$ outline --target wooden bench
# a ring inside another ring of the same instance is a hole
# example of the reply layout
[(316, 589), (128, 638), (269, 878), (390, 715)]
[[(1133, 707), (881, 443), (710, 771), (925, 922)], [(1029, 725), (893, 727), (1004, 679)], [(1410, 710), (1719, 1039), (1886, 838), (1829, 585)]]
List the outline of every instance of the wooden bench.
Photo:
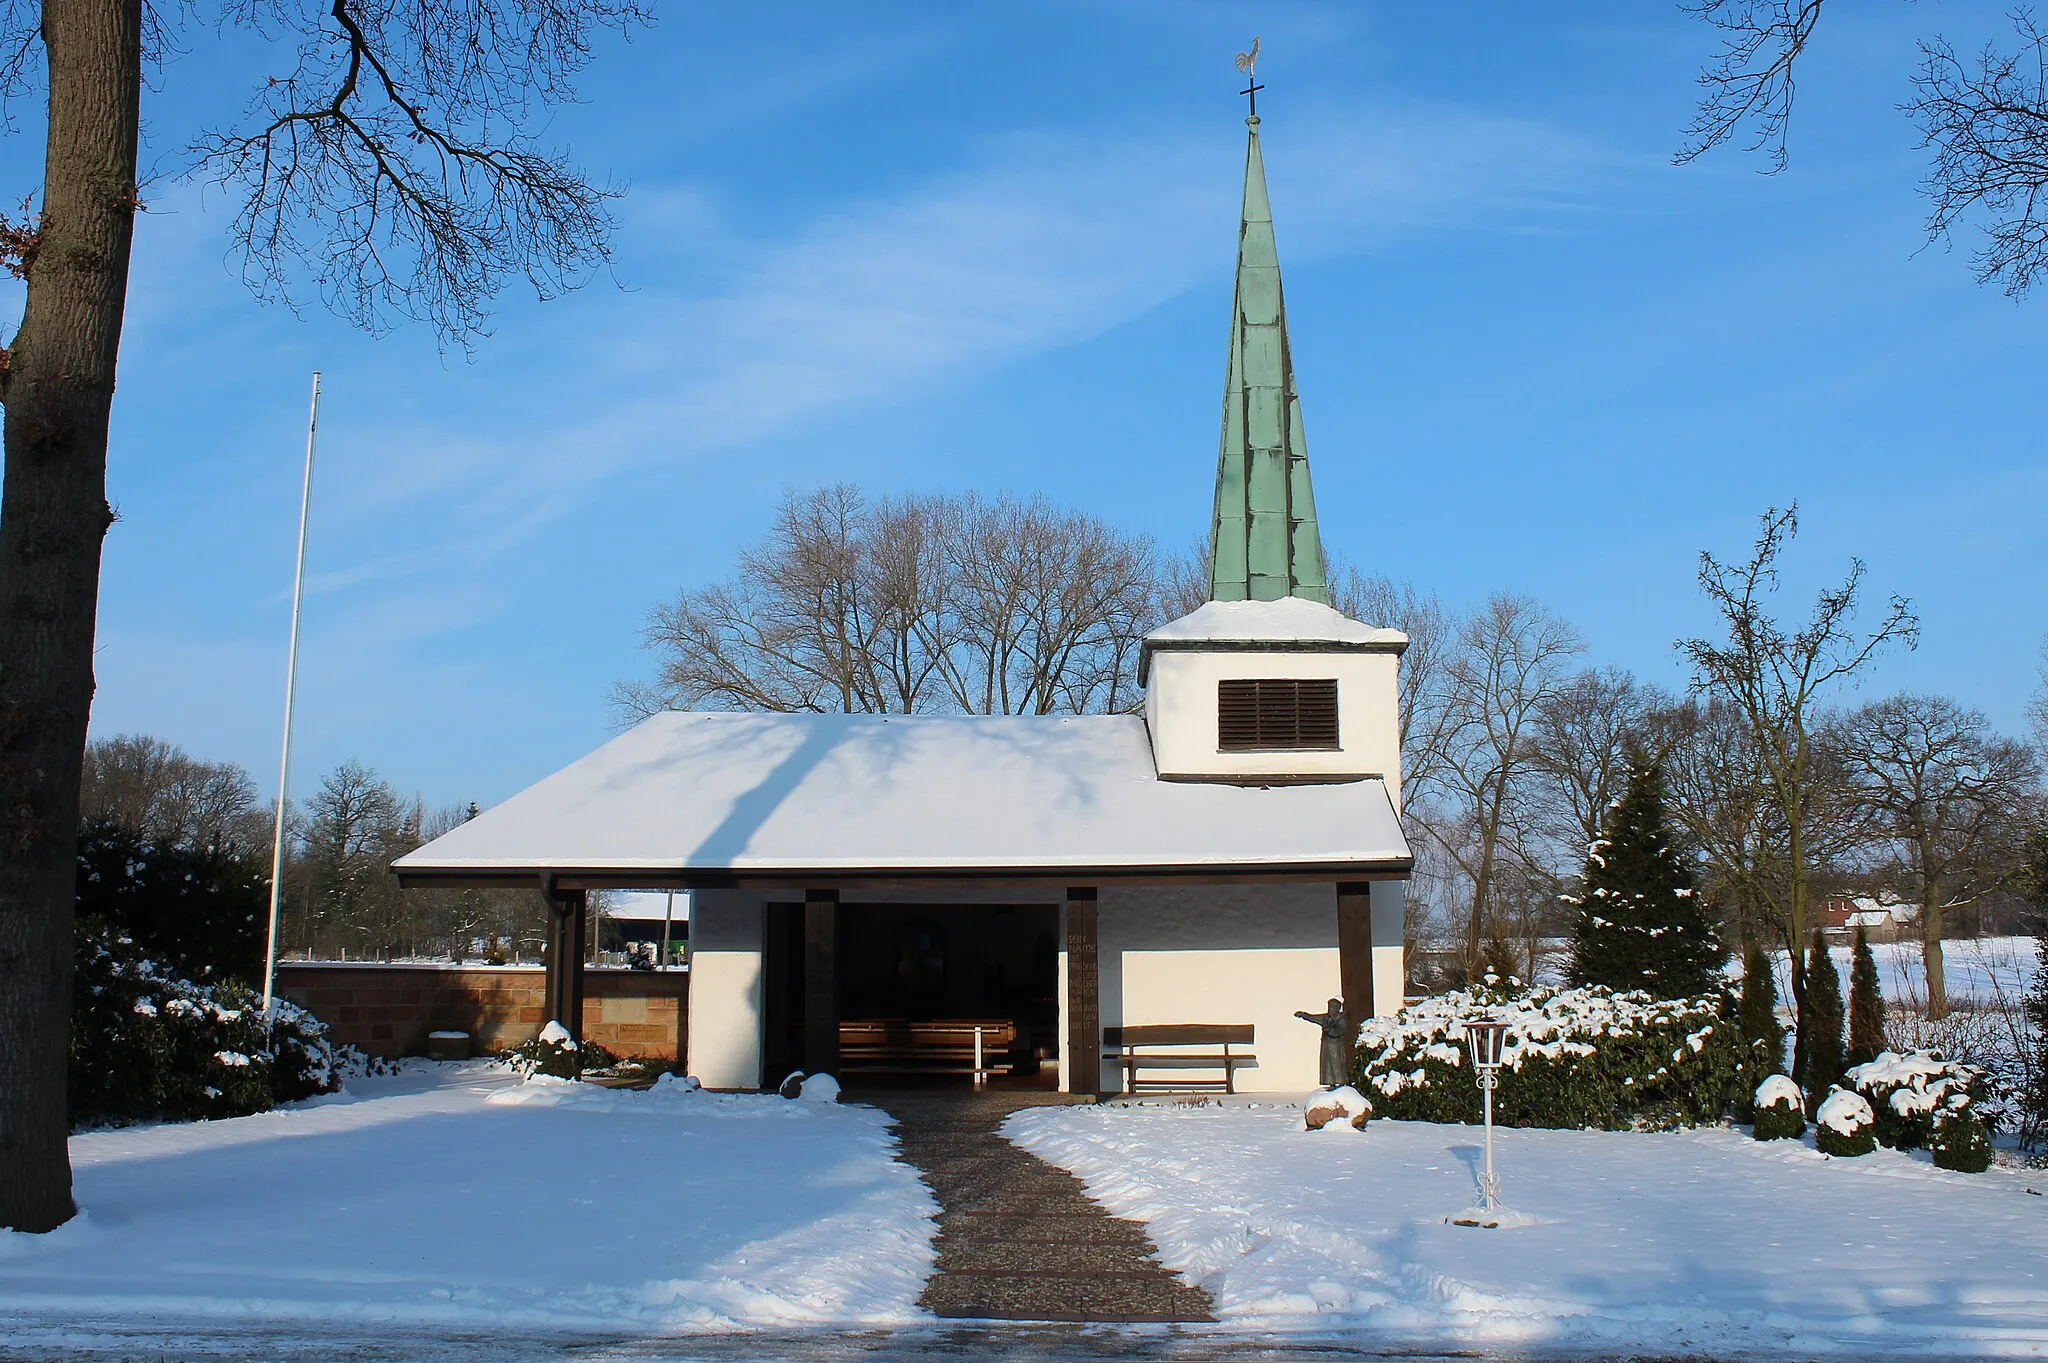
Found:
[(847, 1073), (974, 1074), (976, 1028), (982, 1033), (982, 1073), (1008, 1073), (1012, 1068), (1009, 1054), (1017, 1035), (1016, 1023), (1008, 1019), (985, 1019), (914, 1021), (899, 1019), (843, 1020), (839, 1026), (841, 1071)]
[[(1232, 1046), (1249, 1046), (1255, 1037), (1253, 1024), (1171, 1024), (1104, 1028), (1105, 1059), (1123, 1063), (1126, 1073), (1126, 1092), (1165, 1091), (1220, 1091), (1234, 1094), (1234, 1072), (1236, 1067), (1255, 1062), (1256, 1056), (1247, 1050), (1233, 1051)], [(1222, 1078), (1145, 1079), (1140, 1069), (1221, 1069)], [(1199, 1052), (1181, 1048), (1203, 1047)]]

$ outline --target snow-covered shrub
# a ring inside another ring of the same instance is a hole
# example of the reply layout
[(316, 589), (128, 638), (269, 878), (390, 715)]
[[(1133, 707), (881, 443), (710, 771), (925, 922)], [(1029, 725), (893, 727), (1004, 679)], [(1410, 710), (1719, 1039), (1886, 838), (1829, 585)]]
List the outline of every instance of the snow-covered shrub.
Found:
[(1516, 993), (1492, 988), (1447, 993), (1362, 1025), (1357, 1056), (1358, 1087), (1372, 1099), (1378, 1115), (1397, 1119), (1454, 1122), (1481, 1121), (1481, 1097), (1469, 1065), (1463, 1019), (1484, 1012), (1507, 1023), (1503, 1069), (1495, 1099), (1495, 1121), (1503, 1125), (1560, 1128), (1666, 1128), (1716, 1122), (1742, 1095), (1742, 1043), (1720, 997), (1658, 1001), (1645, 994), (1591, 987), (1561, 990), (1542, 986)]
[(1309, 1101), (1305, 1113), (1306, 1130), (1317, 1131), (1335, 1124), (1363, 1131), (1373, 1114), (1372, 1103), (1353, 1086), (1342, 1086), (1313, 1095)]
[(1844, 1081), (1868, 1101), (1876, 1116), (1876, 1138), (1887, 1147), (1902, 1149), (1922, 1148), (1931, 1144), (1938, 1116), (1945, 1111), (1977, 1111), (1986, 1093), (1986, 1076), (1980, 1068), (1945, 1060), (1935, 1051), (1916, 1051), (1904, 1054), (1886, 1051), (1873, 1060), (1848, 1070)]
[(1935, 1115), (1929, 1144), (1934, 1164), (1942, 1168), (1960, 1172), (1981, 1173), (1989, 1169), (1992, 1162), (1992, 1149), (1986, 1124), (1967, 1107), (1943, 1109)]
[(125, 935), (89, 928), (81, 934), (76, 965), (70, 1051), (70, 1116), (74, 1126), (153, 1120), (187, 1120), (245, 1115), (340, 1087), (343, 1070), (354, 1052), (331, 1045), (324, 1025), (291, 1004), (276, 1000), (271, 1029), (266, 1034), (259, 996), (239, 983), (196, 984), (168, 970)]
[(551, 1020), (534, 1039), (502, 1054), (501, 1059), (524, 1076), (538, 1074), (574, 1080), (586, 1071), (608, 1068), (616, 1063), (616, 1057), (604, 1047), (593, 1041), (576, 1042), (560, 1022)]
[(229, 846), (203, 846), (161, 841), (103, 819), (90, 825), (80, 834), (75, 889), (78, 922), (133, 939), (163, 972), (206, 985), (233, 978), (247, 984), (261, 979), (269, 878)]
[(1816, 1144), (1821, 1152), (1832, 1156), (1853, 1157), (1869, 1154), (1876, 1148), (1875, 1116), (1868, 1101), (1855, 1091), (1836, 1087), (1822, 1100), (1815, 1114)]
[(1795, 1083), (1786, 1075), (1774, 1074), (1765, 1079), (1757, 1088), (1753, 1099), (1754, 1111), (1753, 1136), (1758, 1140), (1790, 1139), (1799, 1137), (1805, 1130), (1803, 1095)]

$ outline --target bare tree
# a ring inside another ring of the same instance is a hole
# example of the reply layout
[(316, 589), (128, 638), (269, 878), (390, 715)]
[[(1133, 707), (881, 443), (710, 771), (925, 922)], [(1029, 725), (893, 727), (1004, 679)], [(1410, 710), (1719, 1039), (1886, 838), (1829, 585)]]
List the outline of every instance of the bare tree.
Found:
[(1557, 687), (1535, 716), (1532, 761), (1551, 791), (1551, 825), (1557, 839), (1570, 843), (1573, 856), (1582, 856), (1586, 847), (1601, 837), (1603, 815), (1625, 788), (1631, 749), (1651, 751), (1656, 747), (1655, 719), (1671, 706), (1671, 698), (1660, 689), (1644, 683), (1622, 668), (1585, 669)]
[(2039, 753), (2048, 759), (2048, 636), (2044, 636), (2041, 646), (2037, 687), (2030, 700), (2027, 713), (2033, 729), (2035, 745)]
[(1945, 697), (1904, 694), (1863, 706), (1841, 720), (1837, 745), (1851, 779), (1854, 797), (1870, 819), (1883, 859), (1879, 874), (1918, 906), (1929, 1020), (1939, 1020), (1948, 1014), (1942, 941), (1945, 915), (2015, 881), (2024, 865), (2029, 803), (2037, 791), (2040, 773), (2034, 754), (2022, 744), (1996, 736), (1985, 717)]
[(131, 734), (96, 740), (87, 746), (82, 780), (81, 819), (83, 823), (110, 822), (160, 842), (206, 847), (234, 844), (249, 848), (258, 844), (269, 813), (258, 804), (255, 785), (247, 771), (235, 763), (213, 763), (194, 759), (181, 747), (151, 736)]
[(1119, 711), (1136, 705), (1136, 649), (1159, 613), (1150, 543), (1090, 516), (1039, 499), (932, 497), (870, 503), (857, 488), (843, 485), (787, 496), (768, 540), (744, 553), (735, 577), (656, 607), (643, 638), (660, 659), (656, 685), (615, 687), (615, 702), (628, 718), (690, 706), (778, 711), (1028, 713)]
[(1330, 572), (1333, 605), (1344, 614), (1365, 624), (1404, 631), (1410, 641), (1400, 660), (1397, 703), (1403, 762), (1404, 809), (1407, 791), (1428, 789), (1440, 760), (1443, 735), (1433, 700), (1442, 694), (1441, 677), (1457, 626), (1448, 610), (1434, 594), (1421, 592), (1411, 583), (1362, 574), (1349, 564), (1337, 561)]
[[(610, 193), (534, 142), (549, 106), (574, 96), (573, 80), (599, 27), (626, 28), (644, 17), (637, 0), (451, 0), (400, 6), (387, 0), (231, 0), (200, 17), (194, 10), (148, 6), (143, 0), (43, 0), (0, 7), (0, 90), (15, 98), (40, 93), (47, 111), (41, 205), (0, 224), (0, 263), (27, 286), (20, 324), (0, 357), (0, 406), (5, 406), (5, 479), (0, 479), (0, 1228), (46, 1232), (72, 1215), (65, 1094), (72, 947), (73, 842), (94, 675), (91, 670), (102, 540), (114, 519), (106, 495), (104, 470), (136, 213), (143, 207), (137, 178), (145, 66), (172, 41), (165, 25), (195, 12), (195, 29), (261, 33), (249, 115), (236, 128), (200, 132), (191, 140), (192, 169), (243, 196), (234, 235), (246, 276), (261, 297), (291, 298), (293, 278), (309, 277), (329, 303), (359, 324), (425, 317), (450, 341), (466, 342), (482, 326), (487, 301), (510, 277), (523, 276), (546, 296), (603, 263)], [(288, 75), (269, 65), (278, 52), (297, 50)]]
[[(2009, 51), (1992, 42), (1966, 59), (1940, 34), (1922, 40), (1913, 96), (1901, 109), (1912, 117), (1933, 160), (1919, 189), (1931, 204), (1925, 225), (1929, 240), (1947, 241), (1954, 227), (1975, 213), (1983, 216), (1986, 244), (1973, 257), (1979, 283), (1998, 283), (2009, 296), (2022, 297), (2048, 270), (2048, 36), (2024, 7), (2011, 14), (2018, 46)], [(1682, 164), (1732, 140), (1769, 156), (1771, 174), (1785, 168), (1797, 61), (1811, 44), (1824, 0), (1685, 0), (1681, 7), (1722, 34), (1722, 46), (1701, 70), (1702, 101), (1674, 159)]]
[[(1739, 722), (1745, 743), (1744, 763), (1763, 796), (1755, 817), (1760, 827), (1782, 839), (1775, 849), (1767, 835), (1760, 860), (1747, 865), (1731, 855), (1721, 864), (1743, 896), (1769, 913), (1792, 951), (1806, 940), (1812, 877), (1828, 841), (1832, 789), (1829, 755), (1817, 737), (1827, 696), (1849, 683), (1879, 651), (1893, 642), (1914, 645), (1919, 624), (1906, 599), (1894, 595), (1876, 628), (1860, 636), (1854, 628), (1865, 565), (1854, 559), (1843, 583), (1820, 591), (1808, 622), (1793, 631), (1779, 624), (1767, 611), (1767, 597), (1777, 589), (1778, 559), (1797, 531), (1796, 507), (1766, 510), (1748, 561), (1727, 565), (1703, 550), (1698, 582), (1726, 628), (1725, 640), (1683, 639), (1677, 646), (1692, 664), (1694, 694), (1723, 703)], [(1805, 992), (1795, 971), (1794, 993), (1803, 1010)]]
[(1447, 815), (1423, 826), (1458, 866), (1469, 882), (1465, 945), (1467, 973), (1477, 974), (1486, 944), (1488, 921), (1505, 900), (1505, 892), (1536, 864), (1527, 851), (1533, 830), (1538, 716), (1564, 682), (1568, 659), (1583, 651), (1584, 644), (1569, 626), (1531, 598), (1501, 592), (1463, 623), (1443, 663), (1439, 697), (1433, 702), (1442, 753), (1423, 793)]

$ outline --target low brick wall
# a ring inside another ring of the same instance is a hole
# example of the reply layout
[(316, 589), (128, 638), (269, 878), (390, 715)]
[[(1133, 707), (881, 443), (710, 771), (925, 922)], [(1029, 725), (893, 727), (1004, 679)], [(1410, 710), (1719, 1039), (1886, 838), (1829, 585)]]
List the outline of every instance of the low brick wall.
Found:
[[(305, 1008), (330, 1027), (336, 1039), (382, 1057), (424, 1054), (429, 1031), (468, 1031), (479, 1054), (523, 1044), (544, 1026), (545, 974), (540, 966), (468, 966), (339, 962), (279, 962), (276, 992)], [(683, 1056), (687, 1034), (688, 971), (647, 972), (610, 968), (586, 968), (583, 1036), (621, 1055), (673, 1061)]]

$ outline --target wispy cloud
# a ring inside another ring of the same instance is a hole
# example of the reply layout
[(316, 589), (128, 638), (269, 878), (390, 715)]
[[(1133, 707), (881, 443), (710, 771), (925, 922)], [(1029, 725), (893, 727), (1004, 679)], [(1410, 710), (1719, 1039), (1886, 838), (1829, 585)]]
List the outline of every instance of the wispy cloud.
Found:
[[(1168, 129), (1122, 139), (1020, 134), (983, 143), (970, 166), (891, 198), (841, 203), (781, 240), (762, 242), (718, 295), (693, 297), (683, 286), (649, 286), (611, 299), (600, 335), (583, 338), (546, 382), (579, 398), (561, 425), (483, 439), (463, 429), (411, 422), (360, 441), (365, 473), (339, 509), (353, 519), (431, 503), (447, 534), (332, 574), (332, 585), (480, 562), (525, 543), (624, 471), (731, 450), (878, 408), (1106, 332), (1195, 287), (1217, 287), (1232, 252), (1239, 153), (1210, 130)], [(1451, 111), (1352, 110), (1314, 115), (1267, 137), (1284, 263), (1383, 248), (1404, 235), (1422, 231), (1516, 231), (1567, 226), (1598, 189), (1625, 170), (1598, 149), (1541, 124)], [(692, 213), (704, 212), (694, 194), (680, 190)]]

